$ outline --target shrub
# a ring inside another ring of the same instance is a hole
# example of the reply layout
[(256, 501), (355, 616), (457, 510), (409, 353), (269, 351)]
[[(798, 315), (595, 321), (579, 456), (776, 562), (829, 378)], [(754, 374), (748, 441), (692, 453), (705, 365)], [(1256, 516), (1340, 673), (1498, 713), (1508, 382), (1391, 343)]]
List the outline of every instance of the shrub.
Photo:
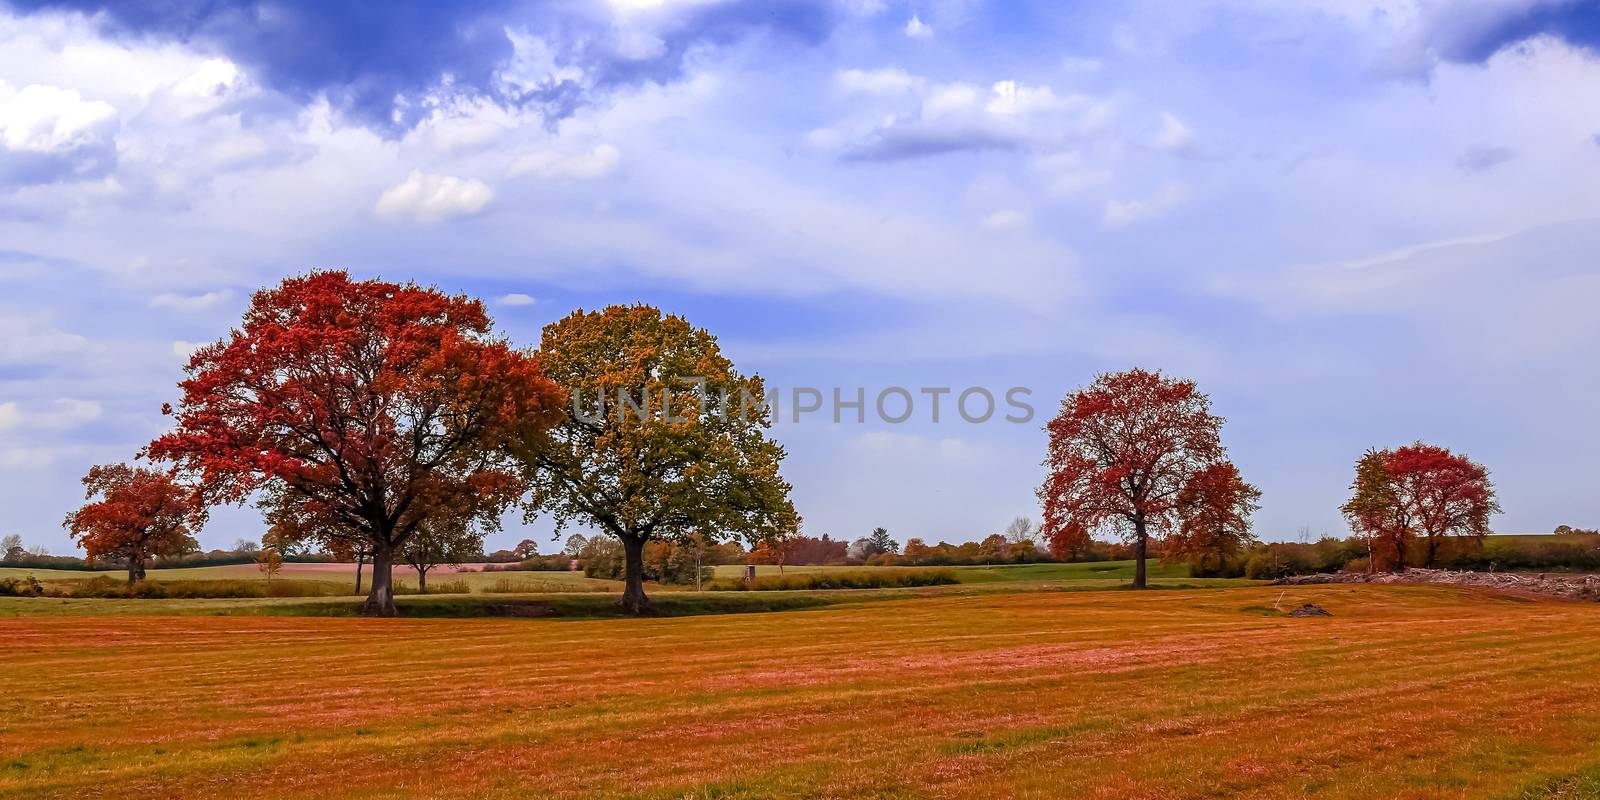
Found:
[(721, 579), (712, 582), (706, 587), (713, 591), (774, 591), (897, 588), (954, 584), (959, 582), (951, 569), (931, 569), (903, 570), (885, 569), (841, 572), (826, 572), (773, 576), (760, 576), (751, 581)]
[(10, 578), (0, 579), (0, 596), (23, 597), (38, 597), (45, 594), (45, 590), (42, 584), (31, 574), (22, 578)]
[(491, 586), (485, 587), (482, 591), (489, 593), (506, 594), (596, 592), (608, 591), (606, 587), (564, 582), (501, 578)]

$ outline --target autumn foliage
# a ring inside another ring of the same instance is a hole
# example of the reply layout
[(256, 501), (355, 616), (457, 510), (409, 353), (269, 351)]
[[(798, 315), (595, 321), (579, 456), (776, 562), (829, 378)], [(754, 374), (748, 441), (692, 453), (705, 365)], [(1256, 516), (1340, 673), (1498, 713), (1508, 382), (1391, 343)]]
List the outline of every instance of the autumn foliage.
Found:
[(1044, 532), (1058, 556), (1082, 547), (1096, 530), (1111, 530), (1134, 544), (1136, 564), (1134, 587), (1146, 586), (1146, 562), (1150, 537), (1180, 532), (1186, 513), (1219, 508), (1240, 509), (1236, 497), (1209, 497), (1211, 490), (1234, 489), (1224, 472), (1210, 472), (1226, 462), (1226, 453), (1219, 439), (1223, 419), (1210, 413), (1209, 402), (1192, 381), (1162, 377), (1161, 373), (1137, 369), (1100, 375), (1092, 385), (1069, 394), (1062, 402), (1060, 413), (1048, 425), (1047, 477), (1038, 492), (1044, 507)]
[(193, 535), (204, 523), (205, 513), (193, 488), (185, 485), (170, 471), (122, 464), (93, 466), (83, 481), (89, 502), (67, 518), (64, 524), (78, 545), (84, 548), (89, 559), (114, 558), (126, 562), (129, 584), (143, 579), (148, 561), (154, 558), (176, 556), (199, 547)]
[(1398, 449), (1370, 450), (1358, 460), (1352, 498), (1341, 509), (1354, 531), (1371, 545), (1373, 564), (1403, 570), (1409, 565), (1407, 552), (1413, 542), (1422, 542), (1425, 566), (1434, 567), (1441, 547), (1447, 537), (1463, 537), (1481, 541), (1489, 532), (1489, 517), (1500, 510), (1487, 470), (1481, 465), (1441, 447), (1418, 442)]
[(709, 332), (650, 306), (635, 305), (576, 312), (543, 328), (540, 351), (548, 374), (572, 396), (573, 409), (542, 444), (523, 452), (531, 491), (529, 514), (548, 513), (559, 528), (574, 520), (617, 537), (625, 553), (624, 607), (634, 613), (649, 608), (643, 585), (645, 543), (661, 539), (683, 541), (698, 531), (741, 538), (751, 545), (798, 530), (799, 520), (779, 471), (784, 449), (766, 435), (771, 422), (760, 378), (739, 374)]
[(279, 287), (255, 293), (241, 325), (225, 339), (197, 350), (189, 362), (173, 430), (148, 446), (151, 457), (174, 460), (196, 477), (210, 502), (242, 502), (257, 494), (279, 541), (304, 540), (345, 552), (368, 546), (375, 567), (366, 612), (393, 615), (392, 565), (398, 549), (430, 519), (473, 520), (490, 527), (525, 488), (510, 448), (535, 440), (560, 417), (565, 396), (542, 372), (537, 356), (515, 350), (494, 335), (481, 302), (410, 284), (352, 280), (345, 272), (328, 271), (287, 279)]

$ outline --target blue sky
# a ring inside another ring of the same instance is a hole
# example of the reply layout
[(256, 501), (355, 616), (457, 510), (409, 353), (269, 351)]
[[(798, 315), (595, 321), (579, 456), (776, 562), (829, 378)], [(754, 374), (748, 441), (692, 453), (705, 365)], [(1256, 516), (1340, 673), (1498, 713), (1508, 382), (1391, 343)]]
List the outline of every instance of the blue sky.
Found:
[[(1213, 398), (1234, 460), (1266, 494), (1257, 529), (1271, 539), (1345, 530), (1337, 512), (1361, 451), (1423, 439), (1463, 451), (1489, 466), (1502, 494), (1502, 532), (1600, 524), (1597, 477), (1600, 316), (1600, 3), (1556, 0), (1052, 3), (668, 0), (348, 4), (309, 2), (0, 2), (0, 531), (68, 553), (59, 520), (82, 499), (76, 482), (90, 464), (126, 459), (160, 430), (188, 347), (223, 335), (255, 288), (316, 266), (429, 283), (486, 298), (502, 333), (523, 344), (571, 308), (644, 300), (682, 313), (717, 333), (736, 363), (782, 387), (1030, 387), (1039, 417), (1025, 425), (944, 420), (834, 425), (825, 414), (777, 426), (807, 532), (854, 538), (881, 524), (900, 538), (975, 539), (1036, 508), (1045, 419), (1063, 394), (1101, 371), (1139, 365), (1195, 378)], [(216, 546), (259, 533), (252, 509), (219, 512), (202, 540)], [(496, 544), (543, 531), (512, 524)]]

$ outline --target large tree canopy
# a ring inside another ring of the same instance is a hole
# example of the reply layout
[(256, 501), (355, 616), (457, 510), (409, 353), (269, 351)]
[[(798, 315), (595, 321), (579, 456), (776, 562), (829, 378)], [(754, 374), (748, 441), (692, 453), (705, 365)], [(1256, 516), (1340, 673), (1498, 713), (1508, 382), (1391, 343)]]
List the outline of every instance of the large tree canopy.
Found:
[(110, 557), (125, 561), (129, 584), (144, 579), (148, 560), (157, 557), (179, 555), (199, 547), (192, 534), (204, 523), (205, 513), (194, 488), (185, 485), (169, 470), (115, 464), (92, 467), (83, 480), (90, 502), (66, 518), (64, 525), (91, 560)]
[(1370, 450), (1358, 461), (1352, 497), (1341, 509), (1355, 532), (1369, 540), (1374, 560), (1397, 570), (1406, 569), (1410, 543), (1419, 539), (1425, 543), (1424, 566), (1433, 566), (1445, 537), (1456, 536), (1480, 539), (1489, 533), (1489, 517), (1500, 510), (1486, 469), (1465, 456), (1437, 446), (1420, 442), (1394, 449)]
[(426, 522), (440, 515), (494, 525), (503, 509), (525, 489), (511, 449), (536, 439), (560, 417), (564, 399), (560, 389), (542, 374), (537, 356), (513, 350), (493, 333), (481, 302), (410, 284), (352, 280), (345, 272), (328, 271), (287, 279), (279, 287), (255, 293), (241, 325), (228, 338), (201, 348), (190, 359), (173, 430), (150, 444), (150, 455), (175, 460), (197, 476), (211, 502), (243, 502), (259, 490), (276, 537), (314, 539), (339, 548), (369, 544), (375, 570), (365, 612), (393, 615), (392, 566), (396, 551)]
[(571, 395), (572, 411), (546, 441), (526, 450), (524, 456), (533, 489), (528, 514), (549, 513), (559, 528), (574, 520), (618, 537), (626, 552), (624, 607), (637, 614), (649, 606), (642, 586), (643, 544), (654, 538), (685, 540), (694, 532), (739, 536), (751, 543), (798, 528), (799, 522), (778, 467), (785, 451), (766, 435), (771, 422), (760, 377), (739, 375), (708, 332), (653, 307), (637, 305), (576, 312), (544, 328), (540, 351), (546, 373)]
[(1057, 553), (1073, 551), (1097, 529), (1110, 529), (1133, 541), (1136, 549), (1135, 588), (1145, 587), (1149, 536), (1176, 530), (1183, 517), (1181, 495), (1202, 471), (1225, 460), (1225, 451), (1220, 441), (1221, 418), (1210, 413), (1209, 402), (1192, 381), (1165, 378), (1158, 372), (1137, 369), (1100, 375), (1091, 386), (1070, 393), (1062, 402), (1060, 414), (1048, 424), (1047, 478), (1038, 492), (1044, 507), (1043, 530)]

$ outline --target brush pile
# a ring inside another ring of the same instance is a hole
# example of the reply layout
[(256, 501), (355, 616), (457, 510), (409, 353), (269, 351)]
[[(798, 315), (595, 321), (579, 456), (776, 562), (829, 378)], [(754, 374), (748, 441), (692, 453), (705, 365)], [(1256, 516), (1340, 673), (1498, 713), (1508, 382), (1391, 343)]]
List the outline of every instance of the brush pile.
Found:
[(1341, 583), (1422, 584), (1451, 585), (1540, 594), (1581, 600), (1600, 601), (1600, 576), (1588, 574), (1516, 573), (1500, 573), (1415, 568), (1399, 573), (1321, 573), (1283, 577), (1272, 585), (1300, 585)]

